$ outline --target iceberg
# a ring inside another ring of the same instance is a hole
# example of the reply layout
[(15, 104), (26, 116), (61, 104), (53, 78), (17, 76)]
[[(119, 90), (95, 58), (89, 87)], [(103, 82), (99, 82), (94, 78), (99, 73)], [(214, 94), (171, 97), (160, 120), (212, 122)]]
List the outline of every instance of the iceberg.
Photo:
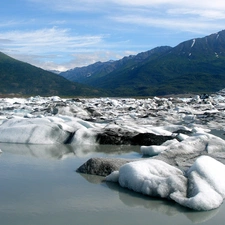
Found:
[(165, 198), (173, 200), (183, 206), (200, 211), (205, 211), (217, 208), (221, 205), (225, 196), (225, 177), (223, 176), (225, 172), (225, 165), (208, 156), (200, 156), (186, 173), (188, 174), (184, 174), (181, 170), (162, 161), (155, 159), (150, 159), (132, 162), (123, 165), (118, 171), (114, 171), (105, 178), (106, 181), (117, 182), (123, 187), (149, 196)]
[(173, 200), (182, 205), (191, 208), (195, 210), (211, 210), (219, 207), (222, 203), (225, 196), (225, 179), (224, 175), (225, 171), (225, 165), (212, 158), (208, 156), (200, 156), (189, 170), (187, 174), (188, 182), (187, 197), (178, 196), (175, 192), (170, 196)]
[(54, 123), (47, 118), (32, 118), (27, 119), (23, 118), (14, 118), (6, 121), (0, 126), (0, 142), (9, 143), (16, 143), (39, 144), (61, 144), (66, 142), (70, 136), (71, 133), (74, 132), (72, 128), (65, 125), (67, 124)]
[(170, 165), (162, 161), (154, 159), (148, 159), (146, 160), (131, 162), (126, 164), (121, 167), (119, 171), (120, 172), (116, 171), (106, 177), (106, 181), (114, 181), (112, 182), (118, 181), (121, 186), (140, 193), (156, 197), (166, 198), (170, 198), (170, 195), (175, 192), (179, 195), (184, 196), (186, 195), (187, 179), (183, 176), (183, 172), (177, 168)]

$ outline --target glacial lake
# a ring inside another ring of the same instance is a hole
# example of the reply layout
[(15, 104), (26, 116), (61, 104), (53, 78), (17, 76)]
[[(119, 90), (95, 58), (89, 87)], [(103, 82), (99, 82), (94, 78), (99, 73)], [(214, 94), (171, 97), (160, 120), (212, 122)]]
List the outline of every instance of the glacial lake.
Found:
[(76, 169), (91, 157), (110, 157), (133, 158), (141, 157), (139, 150), (139, 146), (86, 146), (80, 147), (60, 145), (43, 146), (39, 145), (6, 144), (0, 143), (0, 148), (3, 152), (0, 156), (0, 224), (5, 225), (83, 225), (90, 224), (95, 225), (104, 224), (111, 225), (162, 224), (171, 225), (206, 224), (210, 225), (215, 224), (219, 225), (224, 224), (225, 216), (225, 203), (218, 209), (207, 212), (197, 212), (184, 208), (173, 202), (165, 200), (152, 198), (121, 188), (117, 184), (104, 182), (102, 177), (77, 173)]

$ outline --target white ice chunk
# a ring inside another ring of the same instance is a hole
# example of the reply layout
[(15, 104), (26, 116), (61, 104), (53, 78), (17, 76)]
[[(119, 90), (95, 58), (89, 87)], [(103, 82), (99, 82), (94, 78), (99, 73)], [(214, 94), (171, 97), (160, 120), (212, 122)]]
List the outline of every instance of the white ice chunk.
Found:
[(119, 180), (119, 171), (113, 171), (112, 173), (108, 175), (105, 179), (107, 181), (114, 182), (118, 182)]
[(177, 196), (178, 195), (185, 196), (186, 194), (186, 184), (187, 180), (183, 175), (182, 171), (162, 161), (154, 159), (149, 159), (145, 160), (137, 161), (129, 163), (124, 165), (120, 168), (119, 173), (117, 172), (109, 175), (106, 178), (107, 181), (114, 181), (118, 180), (119, 184), (123, 187), (127, 188), (136, 192), (139, 192), (143, 194), (153, 196), (165, 198), (170, 198), (170, 193), (178, 192)]
[[(52, 122), (46, 118), (19, 119), (15, 118), (14, 119), (6, 120), (0, 127), (0, 142), (11, 143), (18, 143), (41, 144), (49, 144), (64, 143), (64, 141), (66, 141), (69, 136), (69, 126), (66, 125), (64, 126)], [(63, 129), (66, 128), (65, 130)]]
[(225, 169), (225, 165), (212, 158), (208, 156), (200, 156), (193, 165), (188, 172), (188, 196), (186, 197), (179, 196), (175, 193), (171, 195), (171, 198), (180, 204), (187, 207), (197, 210), (210, 210), (219, 207), (222, 203), (225, 196), (225, 175), (224, 177)]
[(205, 133), (197, 133), (194, 135), (186, 138), (183, 140), (184, 141), (171, 143), (167, 148), (162, 154), (166, 153), (164, 154), (170, 155), (170, 157), (175, 157), (175, 155), (187, 154), (191, 154), (197, 152), (203, 152), (205, 151), (207, 153), (212, 154), (216, 152), (224, 152), (225, 150), (225, 140), (211, 134)]
[(168, 140), (161, 145), (162, 146), (167, 146), (178, 143), (180, 142), (176, 139), (170, 139), (172, 140)]
[(166, 150), (167, 148), (167, 146), (162, 146), (152, 145), (150, 146), (141, 146), (141, 148), (140, 149), (142, 154), (146, 156), (153, 156), (157, 155), (162, 152)]
[(196, 210), (211, 210), (219, 207), (222, 203), (225, 196), (225, 165), (208, 156), (201, 156), (194, 163), (187, 173), (187, 178), (183, 175), (182, 171), (162, 161), (154, 159), (142, 160), (129, 163), (122, 166), (119, 171), (115, 171), (106, 177), (106, 181), (119, 182), (120, 186), (124, 187), (137, 192), (147, 195), (158, 197), (171, 199), (184, 206)]
[(182, 133), (179, 134), (175, 137), (180, 141), (182, 141), (188, 138), (189, 138), (189, 136), (184, 134), (180, 134)]
[(82, 145), (92, 145), (96, 144), (96, 134), (92, 129), (88, 129), (84, 127), (82, 128), (77, 130), (71, 142), (71, 144)]

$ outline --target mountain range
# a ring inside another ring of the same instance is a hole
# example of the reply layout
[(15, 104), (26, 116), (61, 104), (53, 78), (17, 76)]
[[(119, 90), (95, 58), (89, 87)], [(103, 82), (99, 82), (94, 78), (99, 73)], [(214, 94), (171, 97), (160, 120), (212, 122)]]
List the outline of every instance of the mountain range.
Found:
[(84, 85), (69, 81), (61, 76), (57, 75), (53, 73), (23, 62), (14, 59), (0, 52), (0, 95), (3, 96), (9, 95), (16, 96), (36, 95), (49, 96), (57, 95), (64, 96), (100, 96), (104, 94), (99, 91), (93, 88), (88, 87)]
[(12, 58), (0, 52), (0, 95), (35, 95), (50, 96), (54, 95), (65, 96), (97, 96), (113, 96), (117, 97), (140, 96), (160, 96), (174, 94), (190, 94), (209, 93), (218, 91), (225, 88), (225, 30), (221, 31), (202, 38), (197, 38), (182, 42), (175, 47), (165, 46), (157, 47), (148, 51), (125, 57), (119, 60), (104, 62), (97, 62), (91, 65), (84, 67), (76, 68), (57, 74), (42, 69), (21, 61)]
[(88, 66), (74, 69), (59, 74), (70, 80), (105, 90), (110, 96), (150, 96), (155, 95), (159, 96), (173, 94), (202, 93), (208, 93), (217, 91), (225, 87), (225, 30), (216, 33), (212, 34), (203, 38), (197, 38), (182, 42), (174, 47), (164, 46), (155, 48), (149, 51), (144, 52), (134, 56), (125, 57), (121, 60), (104, 62), (98, 62)]

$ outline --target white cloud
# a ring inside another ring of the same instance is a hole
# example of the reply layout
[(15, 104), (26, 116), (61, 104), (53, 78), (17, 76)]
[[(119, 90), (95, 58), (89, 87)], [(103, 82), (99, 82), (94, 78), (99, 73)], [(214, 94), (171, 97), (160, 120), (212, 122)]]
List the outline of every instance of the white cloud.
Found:
[(132, 0), (134, 1), (126, 0), (119, 0), (121, 1), (113, 0), (108, 0), (111, 2), (118, 3), (116, 4), (121, 4), (129, 6), (137, 6), (152, 7), (156, 7), (164, 5), (168, 7), (176, 5), (177, 6), (183, 8), (201, 8), (216, 9), (220, 10), (225, 8), (225, 1), (223, 0), (213, 0), (215, 1), (209, 0), (203, 0), (205, 1), (199, 0), (190, 0), (186, 1), (178, 0)]
[[(42, 0), (28, 0), (31, 1), (46, 4), (53, 10), (66, 11), (97, 11), (102, 13), (102, 21), (106, 20), (109, 18), (114, 19), (118, 23), (122, 23), (127, 22), (135, 24), (145, 25), (162, 28), (171, 29), (181, 29), (181, 31), (189, 31), (199, 33), (198, 27), (202, 27), (199, 32), (205, 33), (209, 30), (221, 29), (225, 18), (225, 0), (190, 0), (186, 1), (178, 0), (132, 0), (134, 1), (126, 0), (94, 0), (50, 0), (46, 1)], [(171, 24), (175, 24), (174, 28)], [(186, 30), (184, 26), (188, 26)], [(208, 27), (207, 30), (204, 28)]]
[(181, 16), (186, 15), (193, 16), (197, 16), (203, 19), (216, 20), (218, 20), (225, 19), (225, 11), (223, 10), (219, 10), (205, 9), (207, 10), (201, 9), (196, 9), (178, 8), (174, 8), (167, 10), (167, 12), (168, 14), (173, 16), (174, 15)]
[[(34, 64), (43, 68), (49, 69), (53, 69), (54, 66), (57, 67), (64, 68), (56, 62), (59, 61), (66, 63), (71, 60), (71, 54), (78, 52), (97, 51), (95, 50), (101, 49), (101, 47), (104, 43), (104, 35), (77, 35), (71, 34), (69, 29), (61, 29), (54, 27), (50, 29), (44, 29), (24, 31), (14, 31), (0, 32), (0, 50), (7, 54), (20, 60)], [(64, 67), (68, 69), (67, 66)]]
[[(18, 54), (17, 52), (13, 52), (9, 53), (10, 56), (19, 60), (27, 62), (38, 67), (45, 68), (43, 69), (49, 70), (53, 70), (64, 71), (68, 70), (72, 68), (86, 66), (94, 63), (99, 61), (104, 62), (105, 62), (111, 59), (117, 60), (122, 58), (126, 55), (135, 54), (137, 54), (137, 52), (125, 51), (118, 52), (114, 51), (96, 51), (92, 52), (76, 52), (70, 55), (70, 59), (62, 63), (63, 59), (63, 55), (47, 55), (43, 56), (30, 54)], [(57, 57), (59, 62), (56, 61)]]
[[(8, 47), (12, 50), (23, 52), (30, 52), (36, 54), (44, 51), (49, 52), (53, 52), (62, 51), (60, 52), (69, 51), (74, 51), (78, 49), (85, 48), (96, 47), (96, 45), (100, 45), (103, 41), (104, 37), (100, 35), (72, 35), (68, 29), (59, 29), (55, 27), (48, 29), (44, 29), (24, 31), (14, 31), (0, 32), (0, 42), (3, 47)], [(3, 40), (9, 40), (7, 41), (1, 42), (1, 38)]]
[(165, 29), (188, 32), (197, 33), (206, 33), (211, 32), (209, 31), (213, 29), (217, 31), (218, 31), (224, 28), (224, 24), (210, 21), (197, 20), (194, 18), (188, 18), (190, 19), (184, 18), (178, 18), (180, 19), (174, 18), (169, 18), (163, 17), (165, 18), (159, 17), (144, 16), (138, 15), (122, 15), (124, 16), (119, 16), (111, 17), (111, 19), (115, 20), (121, 23), (126, 23), (139, 25), (144, 26), (155, 27)]

